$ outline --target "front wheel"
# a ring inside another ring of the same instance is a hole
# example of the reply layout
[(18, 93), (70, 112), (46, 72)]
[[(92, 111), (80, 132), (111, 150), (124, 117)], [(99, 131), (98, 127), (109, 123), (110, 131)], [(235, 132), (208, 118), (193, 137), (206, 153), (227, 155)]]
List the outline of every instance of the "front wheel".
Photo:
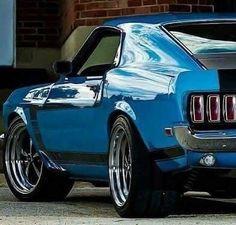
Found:
[(14, 195), (20, 200), (28, 201), (41, 200), (61, 200), (65, 198), (70, 191), (72, 187), (74, 182), (70, 180), (65, 177), (58, 174), (53, 174), (46, 169), (39, 155), (35, 149), (31, 138), (28, 133), (25, 125), (21, 118), (18, 117), (13, 120), (8, 129), (6, 136), (5, 146), (3, 155), (3, 159), (4, 173), (9, 187)]
[[(138, 134), (127, 118), (123, 116), (119, 116), (113, 125), (110, 138), (109, 161), (109, 181), (112, 200), (116, 210), (121, 217), (164, 217), (171, 213), (175, 205), (178, 195), (175, 191), (164, 190), (162, 187), (154, 189), (152, 180), (154, 177), (152, 173), (151, 161), (148, 153)], [(160, 175), (154, 179), (159, 179), (159, 183), (162, 184), (162, 175)]]

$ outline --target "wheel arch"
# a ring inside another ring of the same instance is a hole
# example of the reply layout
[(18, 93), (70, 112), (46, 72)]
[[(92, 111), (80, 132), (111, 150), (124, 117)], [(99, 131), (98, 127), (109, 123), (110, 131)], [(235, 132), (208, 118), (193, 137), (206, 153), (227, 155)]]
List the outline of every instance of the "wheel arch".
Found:
[(21, 118), (26, 125), (27, 123), (24, 111), (22, 110), (24, 109), (18, 108), (17, 109), (10, 113), (7, 118), (7, 126), (9, 126), (13, 120), (17, 117)]
[(18, 113), (14, 112), (10, 113), (12, 114), (9, 114), (7, 121), (7, 126), (9, 126), (15, 118), (20, 117), (21, 119), (21, 117)]
[(118, 109), (114, 111), (110, 114), (108, 121), (108, 134), (110, 135), (112, 128), (112, 127), (116, 120), (119, 116), (123, 116), (123, 117), (127, 118), (130, 123), (132, 127), (135, 131), (140, 139), (140, 140), (144, 145), (146, 147), (148, 146), (146, 145), (144, 140), (140, 132), (139, 131), (139, 130), (133, 119), (128, 113), (123, 111), (119, 109)]

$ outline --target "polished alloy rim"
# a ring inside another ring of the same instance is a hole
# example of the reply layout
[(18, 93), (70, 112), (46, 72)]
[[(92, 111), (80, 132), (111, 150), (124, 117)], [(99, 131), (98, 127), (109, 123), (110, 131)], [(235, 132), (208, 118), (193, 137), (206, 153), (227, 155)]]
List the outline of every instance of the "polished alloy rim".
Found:
[(110, 186), (113, 197), (116, 204), (121, 207), (125, 204), (128, 198), (130, 192), (132, 173), (132, 160), (129, 140), (128, 139), (127, 134), (123, 127), (119, 126), (114, 130), (114, 131), (111, 139), (109, 157), (109, 170)]
[(28, 194), (32, 192), (35, 188), (40, 180), (42, 173), (43, 168), (43, 164), (40, 158), (33, 145), (32, 140), (29, 136), (24, 125), (25, 124), (17, 124), (12, 130), (10, 135), (9, 135), (7, 140), (6, 145), (5, 161), (7, 174), (11, 183), (15, 189), (19, 192), (23, 194)]

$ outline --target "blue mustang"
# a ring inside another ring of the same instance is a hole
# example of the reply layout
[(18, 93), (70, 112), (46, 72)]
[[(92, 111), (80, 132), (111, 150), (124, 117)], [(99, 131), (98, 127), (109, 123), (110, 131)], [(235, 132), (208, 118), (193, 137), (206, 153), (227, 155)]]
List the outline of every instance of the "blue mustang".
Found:
[(214, 196), (235, 197), (236, 177), (234, 171), (236, 167), (236, 74), (236, 14), (158, 14), (160, 15), (137, 16), (114, 19), (95, 29), (88, 38), (72, 62), (62, 61), (54, 63), (54, 69), (61, 77), (56, 83), (19, 89), (13, 92), (4, 105), (3, 113), (6, 132), (4, 136), (4, 171), (9, 186), (14, 195), (21, 200), (53, 200), (64, 199), (71, 189), (76, 179), (92, 182), (97, 185), (109, 184), (113, 203), (120, 216), (127, 217), (162, 217), (169, 214), (182, 193), (189, 190), (202, 190), (210, 192)]

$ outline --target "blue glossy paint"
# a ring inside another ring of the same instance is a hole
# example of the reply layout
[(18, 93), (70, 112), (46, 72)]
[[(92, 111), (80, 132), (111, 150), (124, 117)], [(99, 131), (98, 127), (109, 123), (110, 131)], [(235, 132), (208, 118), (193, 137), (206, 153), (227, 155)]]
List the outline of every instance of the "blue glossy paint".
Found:
[[(183, 124), (189, 125), (187, 117), (187, 96), (193, 92), (219, 92), (220, 88), (217, 70), (206, 70), (162, 30), (159, 24), (174, 22), (180, 22), (204, 20), (229, 20), (236, 19), (236, 15), (198, 14), (163, 14), (151, 16), (140, 16), (121, 18), (106, 22), (105, 26), (117, 26), (125, 33), (122, 48), (120, 62), (118, 66), (108, 71), (106, 75), (94, 77), (88, 76), (62, 77), (56, 83), (16, 90), (9, 98), (4, 105), (4, 113), (5, 127), (8, 127), (8, 118), (12, 113), (16, 113), (23, 118), (27, 125), (28, 130), (38, 151), (44, 154), (53, 153), (72, 154), (76, 153), (92, 155), (100, 154), (104, 156), (108, 155), (110, 118), (115, 113), (121, 113), (130, 118), (137, 129), (148, 151), (157, 151), (165, 149), (175, 148), (180, 146), (175, 136), (166, 136), (164, 129)], [(107, 162), (103, 165), (89, 164), (81, 165), (57, 161), (54, 166), (68, 172), (69, 176), (76, 177), (83, 179), (102, 180), (108, 179)], [(185, 149), (186, 154), (180, 157), (167, 160), (155, 161), (160, 169), (165, 172), (183, 170), (196, 164), (202, 153), (193, 153)], [(221, 153), (218, 166), (222, 168), (231, 166), (236, 168), (236, 163), (232, 164), (236, 156), (232, 153), (232, 160), (226, 161), (227, 153)], [(48, 166), (53, 167), (53, 163), (48, 162)], [(96, 92), (92, 89), (96, 85)]]
[(123, 53), (121, 59), (120, 66), (137, 66), (142, 68), (142, 63), (144, 68), (152, 64), (160, 70), (169, 75), (169, 76), (174, 75), (178, 72), (186, 70), (197, 70), (196, 66), (196, 62), (190, 59), (190, 58), (183, 49), (176, 45), (176, 43), (156, 24), (129, 23), (127, 24), (121, 24), (119, 27), (124, 30), (126, 34), (125, 41), (123, 47)]
[(100, 181), (107, 181), (108, 171), (108, 170), (107, 166), (97, 165), (80, 165), (66, 164), (62, 164), (62, 165), (75, 179), (79, 177), (81, 179), (85, 181), (95, 181), (93, 180)]
[(188, 166), (187, 157), (185, 155), (181, 157), (174, 158), (171, 160), (164, 160), (156, 161), (156, 165), (162, 170), (160, 171), (166, 172), (177, 171), (175, 172), (187, 169), (189, 165)]

